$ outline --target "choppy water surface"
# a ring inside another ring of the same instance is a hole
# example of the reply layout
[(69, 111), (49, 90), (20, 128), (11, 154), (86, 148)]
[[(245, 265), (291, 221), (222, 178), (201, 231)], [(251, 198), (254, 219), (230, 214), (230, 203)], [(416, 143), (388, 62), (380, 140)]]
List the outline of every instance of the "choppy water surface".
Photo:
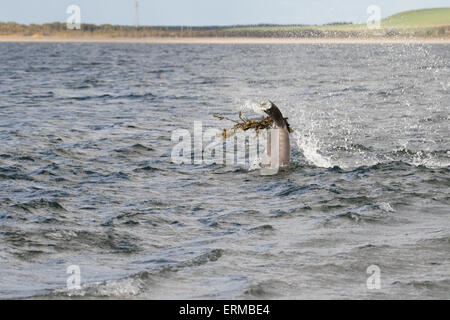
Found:
[[(252, 299), (344, 298), (450, 298), (450, 253), (449, 188), (450, 142), (449, 133), (450, 45), (150, 45), (142, 44), (4, 44), (0, 45), (0, 298), (36, 297), (55, 298), (67, 297)], [(238, 109), (269, 99), (277, 103), (296, 131), (292, 138), (292, 168), (287, 172), (267, 178), (243, 168), (218, 165), (178, 165), (171, 163), (171, 131), (181, 128), (192, 130), (194, 120), (202, 120), (204, 127), (222, 128), (230, 125), (212, 117), (213, 112), (236, 117)], [(74, 292), (66, 290), (67, 268), (71, 264), (80, 266), (82, 289)], [(367, 290), (367, 268), (373, 264), (381, 269), (381, 290)]]

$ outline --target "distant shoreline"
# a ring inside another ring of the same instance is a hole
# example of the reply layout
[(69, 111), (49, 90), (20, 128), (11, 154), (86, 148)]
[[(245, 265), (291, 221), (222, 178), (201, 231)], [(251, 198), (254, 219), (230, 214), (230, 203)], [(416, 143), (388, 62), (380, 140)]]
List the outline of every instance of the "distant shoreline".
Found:
[(422, 44), (450, 44), (450, 38), (444, 38), (441, 39), (437, 38), (268, 38), (244, 37), (240, 38), (236, 37), (181, 37), (177, 38), (161, 37), (135, 38), (82, 37), (78, 38), (46, 37), (20, 37), (0, 36), (0, 43), (12, 42), (39, 43), (132, 43), (155, 44)]

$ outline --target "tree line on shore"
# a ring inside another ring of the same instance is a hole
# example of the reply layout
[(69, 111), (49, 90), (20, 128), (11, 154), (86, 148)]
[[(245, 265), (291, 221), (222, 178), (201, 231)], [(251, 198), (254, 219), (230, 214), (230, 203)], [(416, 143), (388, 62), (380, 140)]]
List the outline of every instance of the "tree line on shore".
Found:
[[(67, 24), (58, 22), (41, 24), (32, 24), (28, 25), (11, 22), (0, 22), (0, 36), (49, 36), (72, 37), (266, 37), (289, 38), (341, 38), (370, 36), (376, 33), (359, 30), (322, 29), (316, 26), (292, 25), (273, 25), (269, 24), (228, 26), (230, 27), (218, 26), (197, 27), (175, 26), (136, 26), (80, 24), (80, 30), (71, 30), (67, 28)], [(383, 30), (382, 35), (387, 36), (409, 35), (410, 36), (440, 36), (448, 34), (448, 28), (437, 28), (433, 29), (408, 31), (407, 33), (397, 30)], [(349, 23), (341, 23), (337, 22), (326, 26), (334, 25), (338, 26)]]

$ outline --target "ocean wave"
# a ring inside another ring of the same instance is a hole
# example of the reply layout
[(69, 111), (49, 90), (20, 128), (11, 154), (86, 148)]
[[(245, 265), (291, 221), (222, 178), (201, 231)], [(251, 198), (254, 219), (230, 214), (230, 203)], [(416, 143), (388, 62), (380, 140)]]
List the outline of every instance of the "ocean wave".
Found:
[(450, 289), (450, 279), (443, 279), (441, 280), (424, 280), (402, 281), (394, 281), (391, 285), (396, 287), (400, 286), (401, 287), (407, 287), (415, 289), (421, 291), (432, 291), (436, 293), (440, 291), (448, 293)]
[(246, 287), (243, 292), (243, 298), (252, 297), (250, 298), (265, 299), (273, 299), (277, 297), (283, 296), (283, 292), (287, 292), (285, 291), (292, 286), (290, 284), (283, 281), (277, 280), (266, 280), (264, 281), (260, 281), (256, 283), (251, 284)]
[[(90, 298), (88, 297), (97, 298), (134, 297), (138, 296), (144, 292), (150, 290), (152, 286), (157, 284), (158, 278), (164, 278), (169, 277), (174, 273), (186, 268), (195, 267), (211, 262), (214, 262), (221, 258), (224, 252), (222, 249), (214, 249), (191, 259), (182, 262), (166, 261), (161, 261), (157, 263), (153, 260), (145, 262), (156, 265), (152, 270), (142, 271), (120, 279), (102, 281), (89, 283), (82, 285), (80, 289), (76, 290), (69, 290), (65, 288), (57, 289), (48, 294), (35, 296), (34, 298)], [(158, 264), (163, 264), (159, 267)]]
[[(340, 225), (342, 223), (348, 221), (354, 223), (373, 223), (392, 224), (396, 222), (396, 217), (392, 214), (396, 212), (389, 203), (385, 202), (371, 204), (366, 197), (358, 197), (356, 203), (360, 203), (360, 205), (329, 216), (322, 221), (322, 225), (327, 227)], [(355, 203), (353, 197), (352, 199), (348, 199), (349, 203)]]
[(121, 95), (105, 94), (93, 95), (75, 96), (69, 97), (65, 97), (62, 99), (67, 100), (83, 101), (92, 100), (102, 100), (106, 101), (111, 100), (130, 100), (128, 99), (134, 100), (147, 99), (152, 100), (156, 98), (156, 95), (153, 94), (149, 92), (145, 93), (133, 93)]
[(47, 209), (53, 211), (60, 212), (64, 212), (68, 211), (57, 201), (42, 198), (38, 200), (32, 200), (28, 202), (18, 203), (13, 205), (14, 208), (20, 209), (28, 212), (32, 212), (35, 209)]

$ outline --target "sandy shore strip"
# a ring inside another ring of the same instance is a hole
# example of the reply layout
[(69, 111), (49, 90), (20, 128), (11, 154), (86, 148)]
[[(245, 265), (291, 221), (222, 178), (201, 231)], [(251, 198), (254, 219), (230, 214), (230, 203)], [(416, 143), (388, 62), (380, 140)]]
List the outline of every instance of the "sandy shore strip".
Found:
[(402, 38), (311, 38), (218, 38), (204, 38), (200, 37), (192, 38), (109, 38), (92, 38), (94, 37), (76, 38), (46, 37), (18, 37), (0, 36), (0, 43), (11, 42), (44, 43), (127, 43), (160, 44), (450, 44), (450, 38), (434, 39), (427, 38), (422, 39), (414, 38), (410, 39)]

